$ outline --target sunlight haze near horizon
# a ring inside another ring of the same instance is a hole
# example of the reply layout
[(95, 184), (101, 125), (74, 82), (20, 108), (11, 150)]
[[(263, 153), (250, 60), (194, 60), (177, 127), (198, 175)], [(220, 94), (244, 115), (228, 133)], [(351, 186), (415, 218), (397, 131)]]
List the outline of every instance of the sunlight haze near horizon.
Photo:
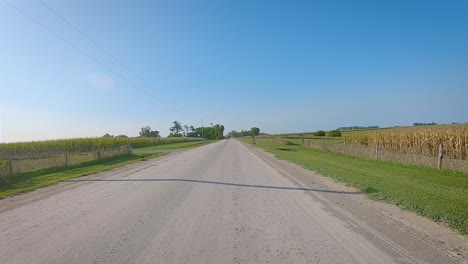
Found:
[[(72, 1), (44, 0), (40, 1), (10, 0), (6, 3), (0, 0), (0, 96), (1, 142), (83, 137), (97, 137), (105, 134), (137, 136), (141, 127), (148, 125), (166, 137), (173, 120), (198, 127), (203, 117), (204, 125), (223, 123), (227, 132), (258, 127), (265, 133), (301, 132), (333, 129), (344, 126), (381, 126), (411, 125), (415, 122), (430, 122), (447, 123), (468, 121), (468, 1), (139, 1)], [(53, 9), (109, 53), (98, 47), (49, 10), (46, 5)], [(29, 15), (43, 26), (33, 21), (11, 5)], [(68, 43), (82, 50), (88, 57)]]

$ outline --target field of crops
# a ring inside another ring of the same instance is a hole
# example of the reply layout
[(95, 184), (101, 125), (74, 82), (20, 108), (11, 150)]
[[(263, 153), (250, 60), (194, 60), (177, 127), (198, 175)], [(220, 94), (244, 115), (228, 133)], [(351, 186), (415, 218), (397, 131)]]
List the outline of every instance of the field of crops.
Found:
[(54, 167), (74, 165), (94, 160), (112, 157), (129, 153), (129, 145), (133, 148), (139, 148), (143, 147), (173, 143), (186, 142), (190, 140), (187, 138), (81, 138), (79, 139), (71, 139), (44, 141), (13, 143), (0, 144), (0, 177), (11, 176), (29, 170)]
[(375, 130), (348, 132), (343, 135), (347, 143), (363, 145), (377, 145), (380, 149), (385, 150), (405, 152), (410, 152), (413, 154), (435, 157), (438, 155), (439, 145), (443, 143), (444, 151), (444, 157), (455, 159), (463, 160), (467, 159), (468, 145), (468, 125), (446, 125), (436, 126), (414, 127)]
[[(393, 162), (418, 165), (436, 168), (442, 168), (459, 171), (468, 171), (468, 124), (459, 124), (455, 125), (441, 125), (369, 129), (341, 131), (342, 137), (315, 136), (313, 132), (260, 136), (259, 139), (267, 139), (275, 143), (283, 145), (302, 145), (306, 147), (364, 158), (384, 160)], [(439, 161), (439, 147), (441, 143), (443, 146), (443, 161)]]
[(22, 157), (40, 157), (68, 153), (77, 153), (94, 152), (100, 150), (118, 148), (129, 144), (133, 148), (138, 148), (148, 146), (189, 141), (187, 138), (79, 138), (77, 139), (70, 139), (58, 140), (42, 141), (0, 144), (0, 159)]

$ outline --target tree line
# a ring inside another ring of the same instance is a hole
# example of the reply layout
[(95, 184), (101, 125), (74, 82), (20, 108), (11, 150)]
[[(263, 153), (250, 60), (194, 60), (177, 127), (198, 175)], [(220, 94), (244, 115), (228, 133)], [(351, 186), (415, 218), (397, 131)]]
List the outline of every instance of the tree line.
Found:
[[(169, 129), (170, 133), (167, 137), (189, 137), (211, 139), (224, 139), (224, 131), (225, 129), (223, 125), (217, 124), (210, 127), (195, 127), (192, 125), (184, 125), (178, 121), (173, 121), (172, 125)], [(139, 133), (139, 137), (160, 137), (160, 133), (158, 130), (154, 130), (149, 126), (145, 126), (140, 129)], [(107, 133), (104, 137), (115, 137)], [(117, 137), (128, 137), (125, 135), (121, 135)]]
[(375, 126), (352, 126), (344, 127), (340, 127), (336, 130), (357, 130), (372, 129), (376, 129), (381, 128), (377, 125)]
[(228, 133), (228, 137), (237, 137), (254, 136), (258, 136), (260, 133), (260, 129), (257, 127), (252, 127), (251, 129), (246, 131), (244, 130), (238, 132), (234, 130)]
[[(219, 124), (213, 125), (209, 127), (195, 127), (192, 125), (184, 125), (178, 121), (173, 121), (172, 125), (169, 129), (170, 133), (169, 133), (168, 137), (186, 137), (201, 138), (213, 140), (225, 138), (224, 133), (224, 125)], [(243, 130), (239, 132), (234, 130), (228, 133), (228, 137), (258, 136), (260, 133), (260, 129), (257, 127), (253, 127), (249, 130)], [(140, 129), (139, 133), (139, 137), (160, 137), (160, 133), (158, 130), (154, 130), (149, 126), (145, 126)], [(122, 137), (127, 138), (127, 135), (122, 135), (114, 136), (107, 133), (102, 137)]]

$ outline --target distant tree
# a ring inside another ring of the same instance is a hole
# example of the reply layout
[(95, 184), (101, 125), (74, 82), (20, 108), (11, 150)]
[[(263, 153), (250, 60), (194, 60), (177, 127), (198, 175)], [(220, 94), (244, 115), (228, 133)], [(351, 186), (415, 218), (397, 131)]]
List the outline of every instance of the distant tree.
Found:
[(140, 132), (139, 133), (140, 137), (148, 137), (149, 134), (151, 130), (151, 127), (149, 126), (145, 126), (147, 127), (142, 127)]
[(348, 127), (340, 127), (337, 129), (342, 131), (345, 130), (354, 130), (371, 129), (377, 129), (380, 127), (378, 126), (350, 126)]
[(253, 127), (252, 126), (251, 131), (254, 136), (258, 136), (260, 133), (260, 129), (257, 127)]
[(214, 127), (213, 125), (209, 131), (209, 139), (216, 139), (218, 134), (219, 126), (220, 125), (215, 125)]
[(145, 126), (147, 127), (142, 127), (140, 132), (139, 133), (140, 137), (159, 137), (159, 131), (153, 130), (152, 131), (150, 126)]
[(210, 132), (212, 128), (210, 127), (199, 127), (194, 129), (192, 133), (195, 137), (206, 138), (210, 138)]
[(228, 137), (231, 137), (229, 138), (233, 137), (237, 137), (238, 136), (238, 132), (234, 130), (232, 130), (232, 131), (228, 133)]
[(155, 130), (150, 132), (150, 137), (160, 137), (159, 133), (160, 132)]
[(337, 129), (335, 130), (333, 130), (329, 131), (328, 136), (333, 137), (341, 137), (341, 131)]
[(256, 136), (259, 134), (260, 130), (260, 129), (256, 127), (252, 127), (250, 131), (251, 137), (252, 135), (253, 143), (254, 144), (256, 144), (255, 137)]
[(180, 122), (176, 121), (175, 122), (174, 120), (173, 125), (170, 129), (171, 132), (169, 136), (172, 137), (180, 137), (183, 135), (179, 132), (182, 131), (182, 124)]
[(434, 122), (426, 123), (419, 123), (417, 122), (412, 125), (414, 126), (427, 126), (434, 125), (438, 125), (438, 124)]
[(315, 132), (312, 134), (315, 136), (326, 136), (326, 132), (322, 130), (320, 130)]
[(230, 132), (228, 134), (229, 137), (242, 137), (255, 135), (256, 136), (263, 134), (265, 135), (264, 133), (260, 133), (260, 129), (256, 127), (254, 127), (247, 131), (243, 130), (239, 132), (234, 130), (233, 130)]
[(224, 137), (224, 131), (225, 129), (223, 125), (219, 125), (219, 130), (218, 128), (216, 139), (223, 139)]
[(121, 135), (114, 136), (117, 138), (128, 138), (128, 136), (127, 136), (123, 134)]
[(170, 129), (171, 133), (168, 135), (171, 137), (179, 137), (183, 135), (189, 137), (194, 137), (205, 138), (214, 140), (215, 139), (223, 139), (224, 135), (225, 127), (219, 124), (213, 125), (210, 127), (199, 127), (195, 128), (194, 126), (183, 125), (177, 121), (173, 121), (173, 125)]
[(115, 136), (108, 134), (110, 133), (106, 133), (103, 137), (104, 138), (112, 138)]
[(189, 130), (187, 134), (187, 137), (198, 137), (197, 132), (194, 126), (190, 125), (192, 126), (189, 126)]

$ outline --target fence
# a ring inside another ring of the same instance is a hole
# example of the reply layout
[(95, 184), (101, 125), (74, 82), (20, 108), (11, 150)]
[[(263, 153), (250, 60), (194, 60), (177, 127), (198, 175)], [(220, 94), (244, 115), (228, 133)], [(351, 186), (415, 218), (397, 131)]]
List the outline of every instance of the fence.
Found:
[(73, 153), (66, 152), (59, 154), (39, 154), (18, 156), (2, 157), (0, 160), (0, 177), (12, 176), (19, 173), (30, 170), (55, 167), (68, 166), (74, 165), (99, 159), (122, 155), (129, 153), (129, 148), (126, 146), (115, 148), (103, 148), (96, 151), (89, 152)]
[(306, 140), (303, 143), (305, 147), (334, 152), (359, 157), (382, 160), (401, 163), (419, 165), (436, 168), (443, 168), (452, 170), (468, 172), (468, 160), (448, 158), (444, 157), (443, 153), (444, 153), (443, 145), (440, 144), (438, 156), (421, 155), (418, 150), (409, 148), (396, 151), (382, 148), (378, 145), (370, 145), (350, 144), (345, 141), (342, 143), (330, 143)]

